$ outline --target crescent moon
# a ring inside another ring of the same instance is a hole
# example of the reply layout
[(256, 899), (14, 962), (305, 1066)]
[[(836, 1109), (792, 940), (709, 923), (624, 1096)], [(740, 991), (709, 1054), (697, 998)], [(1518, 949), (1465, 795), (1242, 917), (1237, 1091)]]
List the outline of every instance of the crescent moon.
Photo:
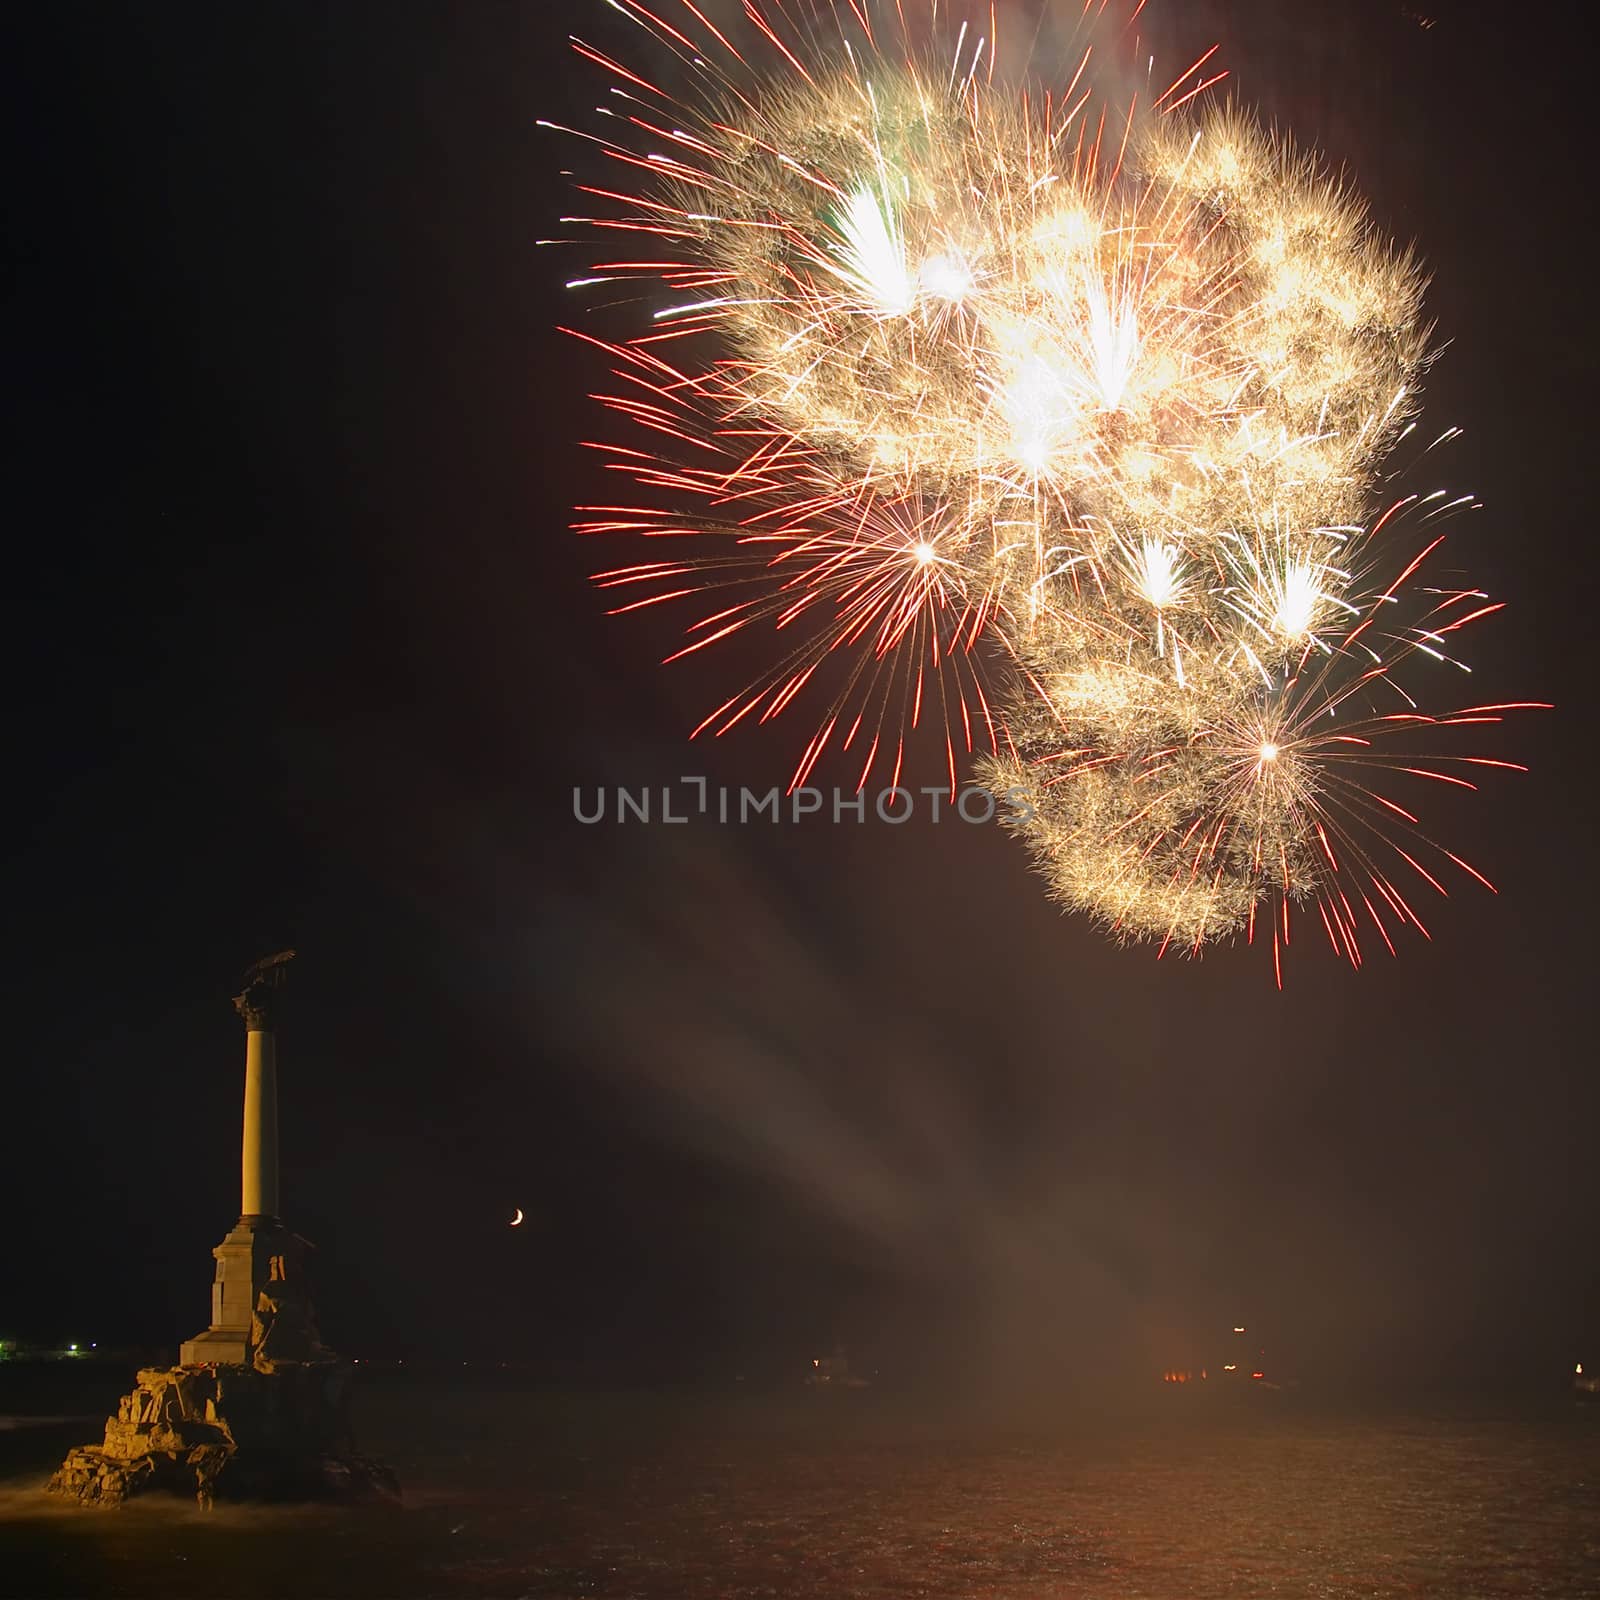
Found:
[(518, 1207), (515, 1215), (511, 1221), (510, 1225), (514, 1227), (522, 1224), (524, 1220), (524, 1213), (522, 1208)]

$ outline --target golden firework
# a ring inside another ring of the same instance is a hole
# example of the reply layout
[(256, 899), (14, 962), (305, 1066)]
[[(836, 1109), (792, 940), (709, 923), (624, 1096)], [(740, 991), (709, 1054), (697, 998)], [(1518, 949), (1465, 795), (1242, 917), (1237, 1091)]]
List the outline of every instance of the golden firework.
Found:
[[(988, 7), (974, 8), (947, 51), (905, 36), (906, 19), (848, 0), (830, 42), (774, 4), (745, 6), (757, 50), (723, 33), (689, 0), (665, 16), (631, 0), (611, 4), (679, 57), (696, 92), (679, 98), (591, 46), (578, 47), (615, 79), (602, 150), (640, 183), (584, 186), (608, 208), (578, 220), (649, 243), (642, 259), (600, 260), (582, 284), (654, 281), (648, 326), (606, 345), (621, 383), (604, 403), (669, 447), (612, 451), (641, 502), (592, 508), (582, 530), (670, 538), (685, 554), (604, 573), (642, 604), (707, 601), (680, 654), (751, 629), (775, 634), (777, 666), (705, 719), (717, 733), (823, 690), (831, 697), (792, 781), (840, 747), (901, 771), (905, 732), (938, 700), (951, 787), (968, 752), (987, 782), (1038, 796), (1020, 830), (1054, 894), (1130, 936), (1195, 948), (1271, 917), (1275, 946), (1288, 938), (1290, 904), (1314, 899), (1334, 948), (1359, 961), (1357, 927), (1420, 923), (1370, 842), (1416, 817), (1373, 785), (1389, 738), (1429, 723), (1397, 686), (1392, 669), (1420, 652), (1448, 660), (1443, 636), (1488, 608), (1474, 590), (1430, 590), (1420, 619), (1398, 625), (1418, 563), (1385, 588), (1373, 578), (1403, 521), (1372, 517), (1380, 468), (1415, 416), (1428, 350), (1419, 265), (1375, 229), (1362, 201), (1311, 157), (1230, 107), (1192, 115), (1200, 64), (1149, 98), (1100, 98), (1091, 50), (1059, 96), (995, 83)], [(1392, 849), (1431, 884), (1434, 873), (1390, 833)], [(1461, 781), (1404, 755), (1402, 771)]]

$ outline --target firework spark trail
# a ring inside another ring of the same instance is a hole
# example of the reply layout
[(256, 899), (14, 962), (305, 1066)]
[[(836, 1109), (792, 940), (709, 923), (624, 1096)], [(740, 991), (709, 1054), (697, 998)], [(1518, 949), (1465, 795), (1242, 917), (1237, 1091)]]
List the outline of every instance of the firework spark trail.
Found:
[[(616, 610), (697, 607), (671, 660), (728, 640), (772, 637), (766, 672), (707, 715), (697, 732), (721, 734), (806, 702), (823, 707), (790, 780), (799, 785), (830, 751), (899, 782), (908, 739), (926, 715), (943, 720), (944, 765), (953, 792), (969, 756), (983, 781), (1035, 792), (1034, 816), (1018, 826), (1052, 893), (1131, 938), (1190, 949), (1269, 927), (1279, 972), (1292, 903), (1308, 901), (1336, 952), (1359, 965), (1362, 932), (1427, 931), (1401, 885), (1438, 889), (1445, 864), (1488, 881), (1430, 837), (1383, 781), (1393, 775), (1471, 787), (1460, 765), (1515, 766), (1395, 741), (1483, 722), (1512, 707), (1429, 715), (1399, 673), (1415, 659), (1459, 667), (1450, 635), (1497, 608), (1479, 590), (1422, 587), (1429, 522), (1468, 503), (1439, 492), (1370, 514), (1386, 455), (1413, 427), (1428, 331), (1420, 323), (1423, 275), (1377, 234), (1358, 198), (1302, 153), (1232, 110), (1196, 111), (1197, 97), (1219, 77), (1211, 51), (1159, 89), (1123, 99), (1097, 92), (1104, 52), (1090, 42), (1044, 94), (996, 82), (994, 15), (987, 5), (958, 6), (923, 37), (898, 3), (744, 0), (744, 28), (724, 31), (690, 0), (606, 0), (651, 43), (674, 59), (677, 94), (636, 61), (576, 39), (577, 53), (609, 81), (596, 129), (577, 134), (600, 159), (581, 217), (597, 258), (572, 282), (644, 295), (634, 333), (616, 340), (585, 334), (610, 360), (614, 383), (596, 398), (639, 442), (596, 445), (629, 488), (616, 503), (585, 508), (581, 533), (672, 540), (672, 555), (603, 571)], [(1086, 21), (1101, 21), (1108, 0), (1086, 0)], [(1412, 532), (1426, 547), (1394, 562)]]

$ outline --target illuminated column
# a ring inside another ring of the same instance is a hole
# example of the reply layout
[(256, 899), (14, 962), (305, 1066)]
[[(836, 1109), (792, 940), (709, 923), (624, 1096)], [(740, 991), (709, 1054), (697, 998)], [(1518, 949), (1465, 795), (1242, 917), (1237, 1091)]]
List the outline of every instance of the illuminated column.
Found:
[(245, 1023), (247, 1043), (242, 1150), (242, 1220), (276, 1220), (279, 1204), (278, 1136), (275, 1043), (272, 1012), (275, 990), (257, 985), (235, 999), (235, 1006)]
[(256, 963), (246, 975), (244, 991), (232, 1003), (246, 1027), (246, 1066), (241, 1154), (241, 1216), (213, 1253), (217, 1264), (212, 1289), (211, 1326), (181, 1346), (180, 1364), (245, 1364), (251, 1360), (259, 1295), (274, 1279), (274, 1259), (281, 1264), (296, 1251), (296, 1242), (278, 1220), (279, 1186), (275, 1032), (276, 1008), (292, 950)]

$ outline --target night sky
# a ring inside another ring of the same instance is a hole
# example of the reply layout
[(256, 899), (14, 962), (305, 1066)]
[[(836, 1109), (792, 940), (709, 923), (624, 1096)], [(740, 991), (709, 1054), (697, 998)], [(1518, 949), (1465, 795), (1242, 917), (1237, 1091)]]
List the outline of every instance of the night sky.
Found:
[(745, 675), (739, 655), (663, 669), (670, 618), (608, 619), (586, 575), (609, 560), (565, 531), (572, 504), (595, 496), (593, 360), (553, 327), (586, 314), (560, 286), (583, 258), (547, 249), (576, 151), (534, 124), (577, 117), (594, 98), (562, 44), (599, 4), (191, 4), (10, 7), (4, 396), (9, 822), (4, 834), (8, 1065), (0, 1137), (6, 1232), (0, 1336), (175, 1344), (206, 1324), (211, 1250), (235, 1217), (243, 1037), (228, 1001), (249, 961), (290, 944), (300, 951), (280, 1043), (285, 1219), (318, 1244), (324, 1332), (348, 1354), (520, 1359), (598, 1381), (777, 1372), (841, 1341), (888, 1370), (1051, 1380), (1187, 1361), (1220, 1326), (1247, 1319), (1307, 1383), (1446, 1377), (1548, 1383), (1600, 1342), (1594, 1046), (1593, 267), (1587, 67), (1546, 11), (1416, 0), (1432, 28), (1396, 4), (1150, 1), (1161, 60), (1220, 38), (1240, 96), (1353, 171), (1386, 229), (1422, 249), (1443, 356), (1428, 380), (1426, 424), (1466, 430), (1421, 483), (1476, 491), (1487, 509), (1453, 523), (1449, 558), (1509, 607), (1469, 639), (1478, 698), (1556, 701), (1505, 730), (1495, 750), (1533, 765), (1431, 815), (1439, 836), (1497, 881), (1499, 897), (1463, 884), (1400, 949), (1353, 974), (1303, 925), (1281, 996), (1260, 947), (1157, 962), (1047, 904), (1015, 844), (994, 827), (577, 824), (573, 787), (783, 782), (802, 724), (689, 745), (687, 731)]

